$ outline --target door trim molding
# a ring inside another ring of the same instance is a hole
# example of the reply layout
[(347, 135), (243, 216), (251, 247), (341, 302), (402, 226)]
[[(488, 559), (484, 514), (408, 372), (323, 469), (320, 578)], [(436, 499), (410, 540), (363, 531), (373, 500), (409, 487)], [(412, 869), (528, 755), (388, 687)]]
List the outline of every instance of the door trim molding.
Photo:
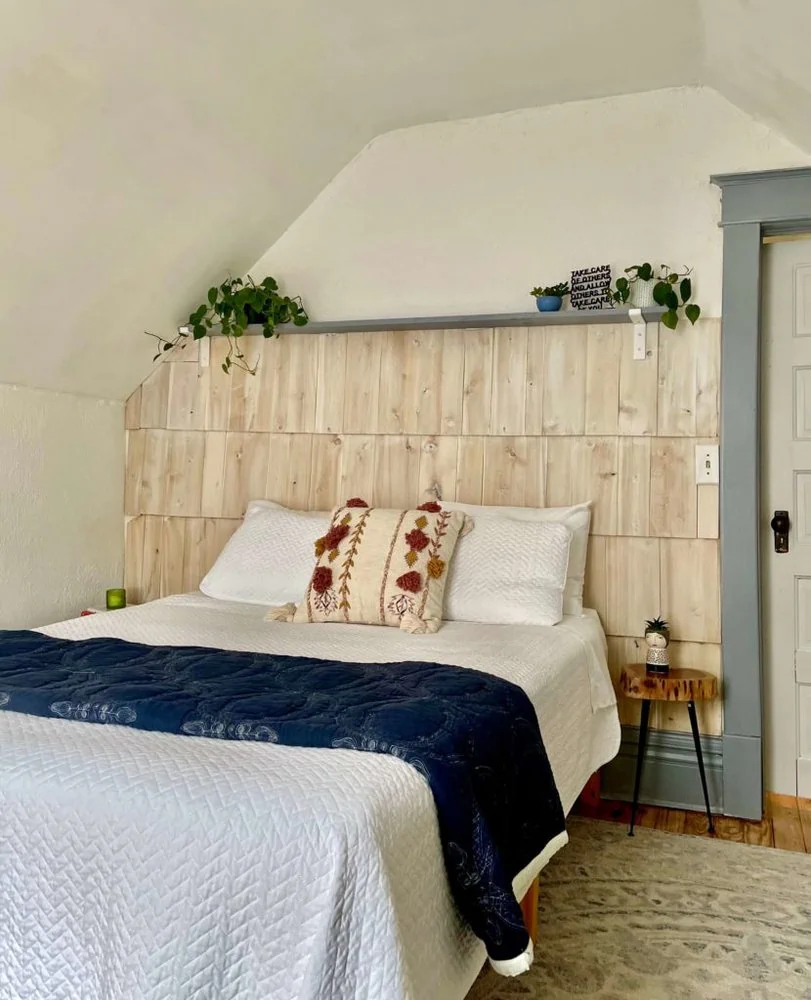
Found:
[(761, 269), (763, 237), (811, 227), (811, 167), (786, 170), (711, 176), (711, 182), (722, 189), (723, 265), (721, 393), (721, 497), (720, 520), (722, 655), (724, 684), (723, 801), (726, 814), (760, 820), (763, 807), (762, 728), (762, 670), (760, 572), (760, 539), (763, 528), (760, 506), (760, 415)]

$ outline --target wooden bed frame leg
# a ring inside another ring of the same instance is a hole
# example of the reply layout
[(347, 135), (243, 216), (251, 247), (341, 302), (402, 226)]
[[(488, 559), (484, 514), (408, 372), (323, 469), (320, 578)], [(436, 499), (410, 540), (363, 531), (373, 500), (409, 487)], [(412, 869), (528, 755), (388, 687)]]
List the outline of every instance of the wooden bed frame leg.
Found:
[(584, 787), (579, 797), (576, 808), (582, 813), (587, 815), (595, 813), (599, 810), (601, 801), (600, 792), (600, 772), (598, 771), (593, 774)]
[(537, 944), (539, 922), (538, 917), (538, 911), (540, 890), (539, 879), (536, 877), (521, 902), (521, 907), (525, 925), (533, 944)]

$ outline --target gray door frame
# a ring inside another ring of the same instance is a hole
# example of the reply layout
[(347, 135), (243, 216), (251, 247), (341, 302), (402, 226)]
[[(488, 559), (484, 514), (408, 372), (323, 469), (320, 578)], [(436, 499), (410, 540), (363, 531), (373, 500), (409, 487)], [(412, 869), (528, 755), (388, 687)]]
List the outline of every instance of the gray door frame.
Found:
[(759, 460), (761, 425), (760, 398), (761, 288), (762, 239), (766, 236), (811, 230), (811, 167), (785, 170), (711, 176), (711, 182), (722, 189), (723, 265), (721, 394), (721, 579), (722, 651), (724, 684), (723, 799), (725, 814), (760, 820), (763, 811), (761, 602), (760, 597), (760, 547), (764, 531), (768, 529), (768, 512), (760, 510)]

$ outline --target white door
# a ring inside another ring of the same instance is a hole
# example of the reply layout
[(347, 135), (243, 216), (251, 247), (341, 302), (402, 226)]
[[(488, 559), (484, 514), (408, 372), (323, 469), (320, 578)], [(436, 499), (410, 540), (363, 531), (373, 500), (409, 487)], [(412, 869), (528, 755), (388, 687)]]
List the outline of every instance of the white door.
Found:
[[(766, 789), (781, 793), (811, 798), (811, 238), (775, 243), (764, 248), (762, 391), (762, 565), (764, 652), (765, 763)], [(769, 524), (776, 509), (789, 512), (788, 553), (776, 553), (774, 535)]]

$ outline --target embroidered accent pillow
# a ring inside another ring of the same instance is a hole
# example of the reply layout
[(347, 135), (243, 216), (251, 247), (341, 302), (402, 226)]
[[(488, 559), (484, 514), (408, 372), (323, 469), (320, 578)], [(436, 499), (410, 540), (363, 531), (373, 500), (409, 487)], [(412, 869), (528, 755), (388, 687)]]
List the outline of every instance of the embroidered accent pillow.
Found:
[(472, 528), (472, 520), (465, 513), (445, 511), (434, 501), (412, 510), (394, 510), (369, 507), (357, 497), (333, 512), (329, 529), (315, 544), (316, 565), (304, 596), (293, 617), (294, 622), (330, 622), (371, 624), (399, 627), (411, 632), (436, 632), (441, 622), (448, 568), (459, 534)]

